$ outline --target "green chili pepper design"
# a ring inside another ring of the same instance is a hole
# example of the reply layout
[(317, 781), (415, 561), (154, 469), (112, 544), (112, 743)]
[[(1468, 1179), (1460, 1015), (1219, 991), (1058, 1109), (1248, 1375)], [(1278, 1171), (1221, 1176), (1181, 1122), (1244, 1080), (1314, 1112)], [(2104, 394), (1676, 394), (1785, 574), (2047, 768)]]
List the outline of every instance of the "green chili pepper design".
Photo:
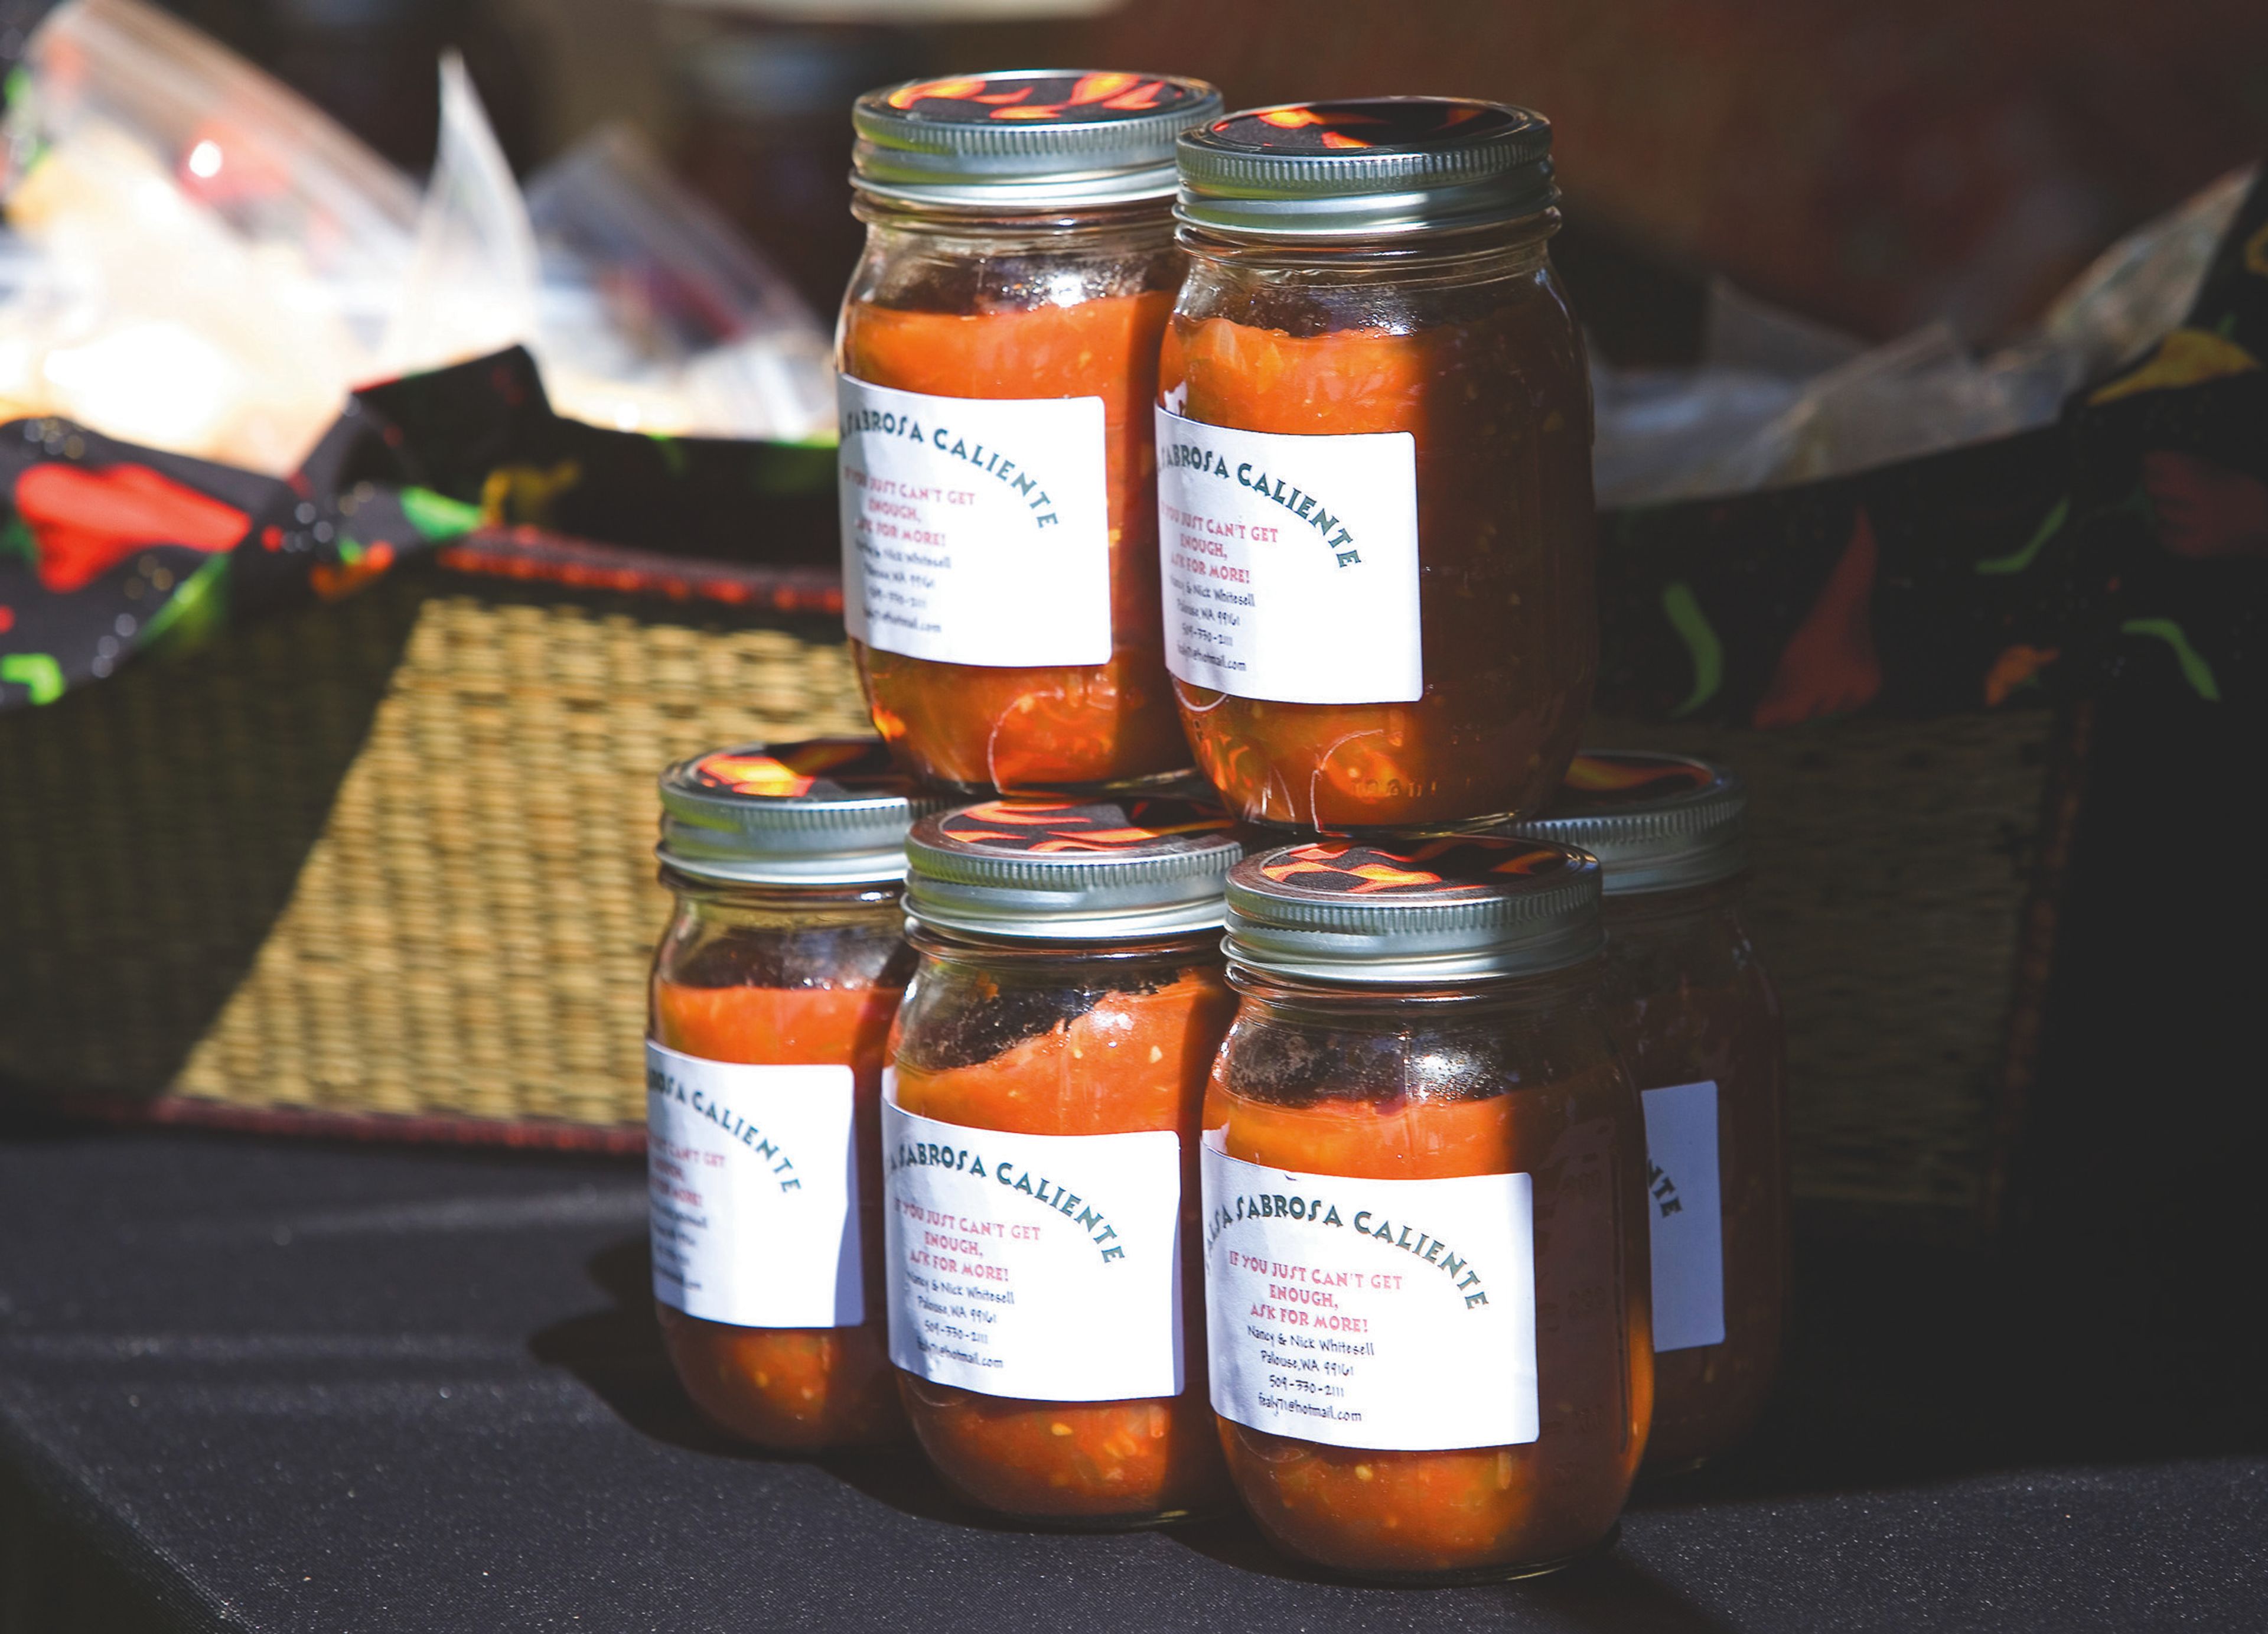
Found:
[(1719, 692), (1722, 680), (1723, 650), (1721, 641), (1710, 624), (1690, 585), (1682, 581), (1673, 581), (1664, 586), (1661, 600), (1664, 615), (1687, 646), (1694, 666), (1694, 688), (1687, 698), (1670, 712), (1673, 718), (1682, 718), (1699, 709)]
[(25, 686), (33, 705), (44, 705), (61, 696), (65, 688), (61, 666), (48, 653), (22, 653), (0, 657), (0, 682)]
[(2205, 659), (2191, 644), (2178, 624), (2171, 619), (2160, 617), (2128, 619), (2118, 627), (2123, 634), (2151, 637), (2166, 642), (2173, 650), (2184, 679), (2205, 701), (2218, 703), (2221, 700), (2213, 672)]
[(2070, 501), (2066, 498), (2058, 502), (2028, 541), (2020, 549), (2009, 555), (1979, 561), (1975, 564), (1974, 571), (1982, 575), (2000, 575), (2020, 573), (2027, 569), (2047, 542), (2061, 531), (2069, 516)]
[(400, 489), (399, 500), (403, 514), (425, 539), (438, 542), (455, 539), (474, 529), (482, 522), (481, 508), (421, 487), (410, 486)]

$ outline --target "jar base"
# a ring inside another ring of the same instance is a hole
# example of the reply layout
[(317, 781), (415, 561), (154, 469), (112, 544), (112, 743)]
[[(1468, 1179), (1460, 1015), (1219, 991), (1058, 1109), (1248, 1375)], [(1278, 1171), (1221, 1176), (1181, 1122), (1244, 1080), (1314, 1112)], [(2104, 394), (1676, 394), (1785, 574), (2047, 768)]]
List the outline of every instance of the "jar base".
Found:
[(695, 1406), (703, 1424), (737, 1446), (774, 1459), (817, 1462), (837, 1454), (882, 1454), (911, 1443), (911, 1431), (902, 1428), (865, 1437), (792, 1443), (767, 1439), (733, 1428), (729, 1424), (699, 1409), (697, 1402)]
[(1230, 1513), (1230, 1505), (1197, 1505), (1132, 1516), (1025, 1515), (993, 1509), (989, 1505), (976, 1505), (1005, 1520), (1035, 1532), (1053, 1534), (1100, 1535), (1130, 1533), (1159, 1529), (1223, 1518)]
[(1285, 836), (1286, 843), (1315, 835), (1353, 840), (1358, 843), (1389, 844), (1413, 840), (1502, 834), (1519, 817), (1517, 813), (1505, 813), (1403, 825), (1366, 824), (1332, 824), (1318, 828), (1263, 817), (1241, 818), (1250, 826)]
[(1332, 1576), (1356, 1582), (1388, 1586), (1424, 1587), (1452, 1587), (1521, 1580), (1551, 1575), (1596, 1558), (1612, 1550), (1619, 1542), (1621, 1524), (1618, 1520), (1598, 1542), (1561, 1557), (1541, 1562), (1427, 1571), (1397, 1571), (1359, 1570), (1314, 1562)]
[(1018, 784), (1013, 789), (999, 789), (991, 784), (929, 777), (922, 779), (927, 787), (954, 796), (976, 799), (1005, 796), (1018, 798), (1042, 797), (1084, 797), (1136, 794), (1175, 794), (1217, 803), (1219, 798), (1192, 768), (1180, 769), (1096, 782)]

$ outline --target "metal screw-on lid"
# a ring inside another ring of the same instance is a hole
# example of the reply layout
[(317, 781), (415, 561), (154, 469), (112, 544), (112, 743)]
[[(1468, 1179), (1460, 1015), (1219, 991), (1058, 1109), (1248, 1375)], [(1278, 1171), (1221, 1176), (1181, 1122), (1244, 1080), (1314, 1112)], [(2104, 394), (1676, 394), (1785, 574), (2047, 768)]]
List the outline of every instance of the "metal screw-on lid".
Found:
[(1563, 781), (1561, 791), (1539, 817), (1509, 825), (1513, 832), (1589, 850), (1603, 866), (1606, 895), (1624, 895), (1698, 887), (1742, 872), (1748, 865), (1744, 787), (1734, 774), (1697, 759), (1650, 752), (1594, 750), (1578, 755)]
[(990, 800), (919, 821), (907, 838), (909, 914), (939, 928), (997, 937), (1080, 940), (1129, 940), (1204, 931), (1223, 922), (1222, 880), (1244, 851), (1234, 821), (1218, 806), (1182, 798), (1130, 798), (1083, 803), (1012, 799)]
[(1226, 950), (1231, 959), (1270, 974), (1322, 983), (1413, 984), (1535, 974), (1580, 962), (1601, 947), (1599, 864), (1580, 851), (1528, 839), (1491, 836), (1412, 841), (1390, 846), (1332, 839), (1287, 847), (1241, 863), (1229, 876)]
[(658, 781), (663, 813), (658, 858), (671, 869), (702, 879), (752, 884), (830, 886), (894, 882), (904, 874), (904, 835), (917, 816), (940, 808), (944, 800), (917, 793), (913, 781), (895, 768), (884, 746), (877, 740), (843, 737), (778, 745), (750, 744), (709, 753), (671, 765)]
[(1504, 222), (1535, 215), (1555, 203), (1549, 121), (1538, 114), (1510, 105), (1458, 99), (1407, 97), (1294, 104), (1233, 113), (1182, 136), (1177, 153), (1181, 183), (1176, 216), (1193, 226), (1283, 238), (1373, 237)]
[(1217, 117), (1223, 105), (1219, 91), (1199, 80), (1119, 72), (1027, 70), (917, 81), (863, 94), (854, 104), (854, 185), (862, 192), (916, 204), (1010, 210), (1106, 204), (1170, 197), (1175, 189), (1174, 139), (1182, 130)]

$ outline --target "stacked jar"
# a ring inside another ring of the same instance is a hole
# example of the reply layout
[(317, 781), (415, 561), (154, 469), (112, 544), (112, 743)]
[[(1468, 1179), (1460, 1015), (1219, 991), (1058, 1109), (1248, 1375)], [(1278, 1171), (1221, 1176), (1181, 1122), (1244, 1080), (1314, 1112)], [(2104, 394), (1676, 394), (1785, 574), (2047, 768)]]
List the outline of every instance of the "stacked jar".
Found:
[(1546, 249), (1557, 224), (1547, 122), (1528, 111), (1478, 101), (1413, 98), (1293, 106), (1234, 114), (1181, 142), (1180, 241), (1191, 258), (1162, 350), (1158, 427), (1170, 668), (1197, 764), (1239, 813), (1258, 821), (1320, 831), (1423, 834), (1475, 828), (1543, 805), (1569, 761), (1590, 703), (1595, 666), (1590, 406), (1584, 348)]
[(907, 908), (920, 961), (892, 1037), (893, 1081), (885, 1092), (883, 1153), (889, 1201), (890, 1351), (920, 1445), (953, 1487), (992, 1511), (1043, 1524), (1110, 1528), (1158, 1523), (1220, 1506), (1227, 1490), (1207, 1403), (1196, 1186), (1198, 1122), (1208, 1073), (1234, 1006), (1220, 957), (1224, 877), (1244, 852), (1233, 824), (1218, 807), (1169, 797), (1080, 802), (992, 799), (917, 824), (909, 837)]
[(1603, 1542), (1620, 1513), (1645, 1446), (1652, 1391), (1641, 1115), (1600, 996), (1599, 865), (1587, 854), (1511, 838), (1456, 838), (1394, 846), (1323, 840), (1270, 852), (1230, 875), (1227, 954), (1242, 1003), (1215, 1067), (1204, 1116), (1204, 1203), (1214, 1405), (1238, 1490), (1265, 1533), (1291, 1553), (1343, 1571), (1394, 1580), (1461, 1580), (1548, 1571)]
[(1188, 769), (1162, 648), (1151, 418), (1161, 335), (1183, 270), (1171, 218), (1175, 136), (1220, 112), (1219, 94), (1201, 82), (1107, 72), (1016, 72), (919, 82), (865, 95), (855, 104), (854, 210), (867, 224), (867, 247), (845, 296), (838, 331), (845, 622), (876, 728), (917, 776), (965, 792), (1135, 786)]
[(1292, 1553), (1341, 1571), (1399, 1580), (1461, 1579), (1551, 1569), (1607, 1539), (1645, 1446), (1651, 1395), (1639, 1109), (1597, 993), (1599, 869), (1587, 856), (1535, 842), (1452, 837), (1540, 807), (1574, 751), (1595, 668), (1587, 381), (1580, 341), (1545, 249), (1557, 224), (1546, 122), (1522, 109), (1441, 99), (1382, 99), (1259, 109), (1219, 119), (1182, 139), (1178, 217), (1189, 264), (1162, 353), (1157, 417), (1169, 666), (1196, 762), (1235, 811), (1253, 821), (1328, 835), (1255, 859), (1231, 876), (1228, 957), (1242, 1004), (1216, 1067), (1204, 1122), (1213, 1401), (1238, 1492), (1268, 1535)]
[(1640, 1088), (1646, 1134), (1656, 1390), (1648, 1466), (1665, 1473), (1690, 1468), (1736, 1445), (1756, 1423), (1777, 1373), (1786, 1321), (1790, 1246), (1784, 1030), (1777, 996), (1753, 946), (1741, 909), (1748, 859), (1745, 792), (1737, 777), (1699, 760), (1655, 753), (1599, 750), (1577, 756), (1557, 801), (1521, 831), (1594, 853), (1603, 865), (1608, 995), (1615, 1031)]
[(946, 1481), (973, 1503), (1032, 1524), (1108, 1529), (1168, 1521), (1228, 1501), (1208, 1408), (1195, 1230), (1197, 1125), (1207, 1069), (1234, 1004), (1221, 970), (1222, 877), (1244, 848), (1225, 812), (1160, 793), (1190, 769), (1162, 647), (1152, 414), (1160, 342), (1184, 261), (1174, 241), (1174, 139), (1222, 111), (1219, 93), (1199, 81), (1123, 73), (1028, 71), (914, 82), (858, 99), (854, 191), (868, 247), (844, 299), (838, 340), (846, 623), (875, 727), (913, 776), (976, 803), (920, 825), (909, 839), (909, 925), (919, 960), (892, 1041), (884, 1120), (890, 1352), (914, 1434)]
[(1677, 1427), (1656, 1447), (1685, 1461), (1721, 1449), (1754, 1419), (1778, 1343), (1786, 1236), (1775, 1011), (1728, 905), (1739, 791), (1721, 777), (1672, 828), (1716, 860), (1664, 877), (1561, 792), (1608, 775), (1574, 758), (1595, 672), (1588, 379), (1580, 336), (1547, 253), (1557, 222), (1546, 121), (1504, 105), (1424, 97), (1293, 105), (1229, 114), (1199, 81), (1108, 72), (1016, 72), (917, 82), (860, 98), (854, 186), (869, 245), (844, 301), (839, 342), (846, 626), (874, 725), (905, 777), (905, 896), (873, 897), (892, 948), (863, 978), (895, 1021), (843, 1053), (854, 1088), (858, 1241), (831, 1262), (865, 1262), (855, 1330), (827, 1352), (861, 1410), (801, 1439), (721, 1399), (772, 1391), (774, 1353), (686, 1348), (696, 1305), (662, 1284), (675, 1100), (657, 1100), (657, 1280), (688, 1388), (719, 1423), (782, 1446), (911, 1433), (947, 1483), (976, 1505), (1030, 1524), (1102, 1528), (1167, 1523), (1240, 1500), (1279, 1547), (1329, 1570), (1398, 1581), (1467, 1580), (1549, 1570), (1605, 1543), (1648, 1447), (1659, 1369)]
[(675, 764), (661, 776), (660, 875), (675, 904), (653, 961), (646, 1060), (653, 1292), (666, 1345), (681, 1380), (701, 1412), (725, 1432), (768, 1448), (800, 1451), (888, 1441), (905, 1432), (885, 1342), (880, 1122), (887, 1038), (915, 959), (902, 937), (903, 835), (917, 813), (932, 806), (869, 739), (725, 748)]

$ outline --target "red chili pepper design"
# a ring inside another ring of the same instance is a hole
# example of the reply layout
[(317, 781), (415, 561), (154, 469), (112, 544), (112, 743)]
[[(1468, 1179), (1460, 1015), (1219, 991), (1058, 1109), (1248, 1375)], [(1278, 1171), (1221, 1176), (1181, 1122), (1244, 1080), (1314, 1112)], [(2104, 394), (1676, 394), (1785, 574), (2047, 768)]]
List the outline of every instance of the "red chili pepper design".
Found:
[[(990, 108), (983, 117), (994, 121), (1029, 122), (1061, 119), (1091, 120), (1101, 114), (1145, 114), (1167, 104), (1178, 92), (1170, 81), (1122, 72), (1092, 72), (1071, 77), (1030, 79), (1018, 85), (998, 77), (965, 77), (917, 83), (900, 87), (886, 99), (889, 107), (901, 111), (916, 111), (924, 103), (964, 103)], [(1044, 99), (1057, 92), (1058, 99)]]
[(710, 754), (693, 765), (688, 780), (711, 789), (753, 797), (783, 799), (807, 798), (815, 792), (826, 799), (904, 792), (911, 786), (908, 779), (893, 770), (886, 749), (870, 739), (821, 739), (778, 746), (750, 745)]
[(97, 469), (56, 461), (31, 467), (17, 479), (12, 502), (36, 545), (38, 577), (49, 592), (66, 593), (81, 589), (137, 551), (157, 545), (180, 545), (208, 554), (225, 553), (243, 539), (251, 523), (248, 514), (138, 464), (122, 464)]
[(1235, 824), (1225, 812), (1201, 803), (1174, 799), (1136, 799), (1122, 802), (1084, 804), (1006, 799), (983, 801), (949, 816), (939, 825), (946, 837), (997, 848), (1035, 853), (1126, 850), (1151, 847), (1172, 848), (1182, 838), (1231, 834)]
[[(1378, 99), (1288, 105), (1233, 114), (1215, 122), (1208, 129), (1240, 145), (1261, 151), (1287, 152), (1422, 148), (1449, 141), (1462, 141), (1509, 125), (1513, 116), (1490, 104), (1431, 99)], [(1484, 122), (1474, 130), (1460, 129), (1477, 120)]]
[(1706, 765), (1647, 755), (1620, 754), (1608, 750), (1578, 754), (1562, 782), (1565, 792), (1594, 803), (1636, 803), (1705, 789), (1714, 781), (1714, 774)]
[(1533, 877), (1565, 869), (1570, 864), (1566, 854), (1553, 847), (1508, 838), (1465, 837), (1431, 841), (1403, 851), (1351, 842), (1326, 841), (1290, 848), (1260, 870), (1265, 876), (1280, 883), (1296, 882), (1300, 888), (1349, 894), (1413, 894), (1446, 895), (1487, 891), (1493, 882), (1489, 876)]

